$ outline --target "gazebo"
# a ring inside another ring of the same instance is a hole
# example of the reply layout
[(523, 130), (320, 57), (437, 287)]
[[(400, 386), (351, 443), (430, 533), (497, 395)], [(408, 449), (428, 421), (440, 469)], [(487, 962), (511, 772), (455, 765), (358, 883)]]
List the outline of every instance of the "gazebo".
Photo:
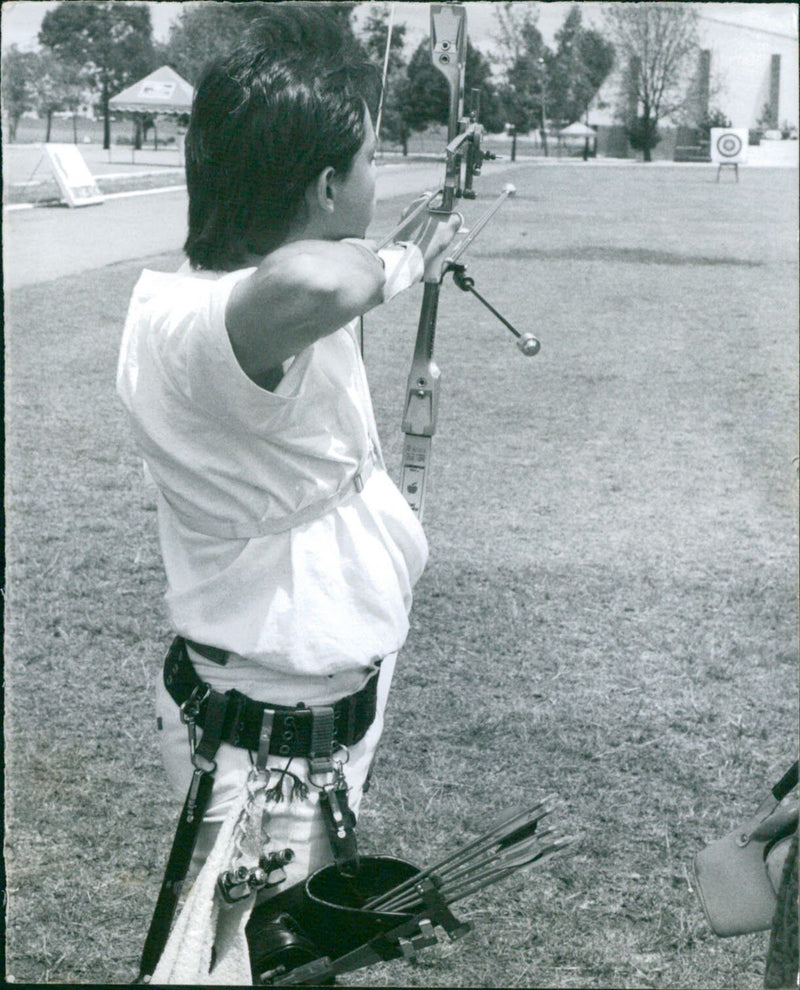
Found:
[[(111, 110), (128, 114), (134, 119), (155, 118), (159, 116), (181, 116), (190, 114), (194, 90), (192, 86), (170, 67), (165, 65), (125, 89), (108, 101)], [(182, 142), (179, 142), (179, 152), (182, 161)], [(158, 139), (156, 131), (154, 148), (158, 148)]]
[[(559, 144), (565, 144), (564, 139), (570, 144), (575, 140), (584, 139), (584, 160), (590, 155), (595, 156), (597, 145), (597, 133), (595, 129), (586, 124), (579, 121), (576, 121), (558, 132)], [(590, 153), (589, 141), (593, 142)]]

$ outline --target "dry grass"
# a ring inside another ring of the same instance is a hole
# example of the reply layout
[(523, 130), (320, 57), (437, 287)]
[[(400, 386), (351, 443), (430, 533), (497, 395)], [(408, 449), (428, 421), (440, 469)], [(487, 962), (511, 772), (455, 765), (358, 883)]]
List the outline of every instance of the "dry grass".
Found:
[[(556, 790), (564, 801), (559, 816), (585, 835), (577, 853), (468, 901), (456, 912), (476, 924), (470, 937), (431, 949), (416, 966), (394, 963), (353, 974), (352, 985), (530, 987), (759, 987), (767, 935), (721, 941), (709, 933), (691, 885), (691, 856), (750, 810), (796, 752), (796, 366), (796, 173), (746, 170), (739, 185), (713, 182), (713, 169), (588, 168), (527, 169), (515, 176), (519, 197), (477, 245), (470, 268), (480, 290), (544, 343), (540, 356), (526, 361), (488, 314), (449, 285), (443, 291), (438, 353), (445, 378), (427, 518), (432, 561), (417, 590), (413, 627), (399, 670), (375, 783), (362, 815), (362, 846), (421, 864), (432, 862), (528, 796)], [(168, 637), (153, 512), (112, 386), (125, 301), (142, 265), (131, 263), (11, 293), (7, 305), (6, 853), (9, 876), (7, 970), (19, 982), (108, 984), (132, 980), (178, 808), (161, 771), (153, 737), (152, 690)], [(418, 297), (417, 289), (368, 319), (367, 358), (388, 462), (399, 463), (399, 422)], [(397, 203), (382, 206), (378, 227), (388, 228)], [(157, 259), (153, 267), (175, 267), (175, 256)]]

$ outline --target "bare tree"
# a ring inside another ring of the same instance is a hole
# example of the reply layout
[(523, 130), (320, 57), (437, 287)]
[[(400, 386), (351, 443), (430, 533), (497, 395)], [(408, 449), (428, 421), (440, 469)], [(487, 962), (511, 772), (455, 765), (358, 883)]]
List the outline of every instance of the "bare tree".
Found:
[(689, 97), (689, 86), (699, 54), (698, 13), (693, 3), (650, 2), (646, 3), (612, 3), (607, 5), (604, 15), (605, 28), (614, 45), (619, 65), (627, 68), (626, 95), (628, 106), (625, 112), (628, 135), (632, 145), (642, 151), (645, 162), (651, 160), (651, 150), (659, 141), (658, 124), (665, 119), (678, 115)]
[(507, 75), (520, 61), (534, 53), (538, 57), (543, 47), (542, 35), (537, 27), (539, 12), (532, 4), (504, 2), (493, 5), (493, 12), (496, 22), (497, 32), (493, 37), (497, 47), (496, 53), (493, 59), (500, 67), (503, 75)]
[(530, 3), (495, 3), (493, 10), (498, 31), (494, 39), (498, 48), (493, 60), (500, 68), (502, 80), (500, 91), (506, 118), (513, 128), (512, 160), (515, 156), (516, 132), (527, 132), (533, 125), (538, 124), (546, 154), (546, 108), (548, 71), (552, 63), (552, 53), (547, 47), (537, 26), (539, 12)]

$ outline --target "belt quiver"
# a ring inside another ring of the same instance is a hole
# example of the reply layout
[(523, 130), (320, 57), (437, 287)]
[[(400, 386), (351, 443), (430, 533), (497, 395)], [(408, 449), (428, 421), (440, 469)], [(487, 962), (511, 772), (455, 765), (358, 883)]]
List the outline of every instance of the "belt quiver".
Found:
[[(413, 960), (418, 950), (437, 943), (434, 926), (442, 927), (452, 940), (468, 932), (471, 926), (459, 922), (451, 913), (449, 905), (507, 877), (520, 868), (538, 865), (572, 845), (579, 837), (564, 835), (559, 828), (544, 821), (556, 805), (552, 794), (527, 807), (512, 810), (488, 830), (433, 865), (420, 870), (408, 862), (390, 857), (361, 857), (358, 870), (350, 877), (331, 865), (317, 871), (306, 882), (285, 890), (254, 910), (247, 928), (253, 974), (257, 983), (276, 986), (324, 984), (326, 979), (382, 961), (402, 957)], [(297, 963), (315, 952), (318, 958)]]
[(378, 962), (402, 957), (411, 958), (417, 951), (438, 941), (432, 933), (432, 918), (454, 937), (466, 933), (470, 927), (458, 922), (437, 895), (435, 883), (428, 879), (428, 903), (423, 911), (397, 912), (365, 909), (365, 903), (420, 874), (419, 868), (403, 860), (390, 857), (362, 857), (357, 877), (348, 877), (331, 865), (318, 870), (303, 883), (291, 887), (254, 909), (247, 926), (253, 976), (257, 984), (280, 985), (316, 983), (338, 972), (345, 972)]

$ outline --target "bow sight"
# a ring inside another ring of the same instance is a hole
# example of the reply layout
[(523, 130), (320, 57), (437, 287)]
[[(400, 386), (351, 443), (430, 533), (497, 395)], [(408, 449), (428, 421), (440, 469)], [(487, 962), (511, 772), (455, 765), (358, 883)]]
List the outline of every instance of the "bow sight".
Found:
[[(438, 410), (440, 371), (433, 359), (433, 351), (440, 285), (446, 273), (451, 272), (457, 287), (472, 294), (502, 322), (517, 339), (517, 345), (525, 356), (538, 354), (540, 343), (532, 334), (520, 332), (475, 289), (474, 279), (465, 275), (467, 266), (457, 261), (506, 200), (515, 194), (514, 186), (507, 184), (500, 195), (444, 260), (438, 272), (425, 272), (424, 292), (413, 359), (408, 378), (402, 429), (405, 434), (400, 488), (408, 504), (421, 520), (423, 515), (425, 491)], [(479, 121), (479, 91), (473, 89), (469, 117), (463, 114), (467, 40), (466, 9), (460, 4), (431, 4), (431, 54), (433, 65), (444, 75), (449, 87), (448, 137), (445, 152), (445, 177), (443, 187), (431, 194), (403, 221), (402, 226), (427, 209), (429, 224), (450, 217), (457, 198), (474, 199), (473, 179), (480, 174), (483, 161), (497, 157), (482, 148), (483, 128)], [(381, 242), (383, 247), (394, 238), (394, 233)]]

